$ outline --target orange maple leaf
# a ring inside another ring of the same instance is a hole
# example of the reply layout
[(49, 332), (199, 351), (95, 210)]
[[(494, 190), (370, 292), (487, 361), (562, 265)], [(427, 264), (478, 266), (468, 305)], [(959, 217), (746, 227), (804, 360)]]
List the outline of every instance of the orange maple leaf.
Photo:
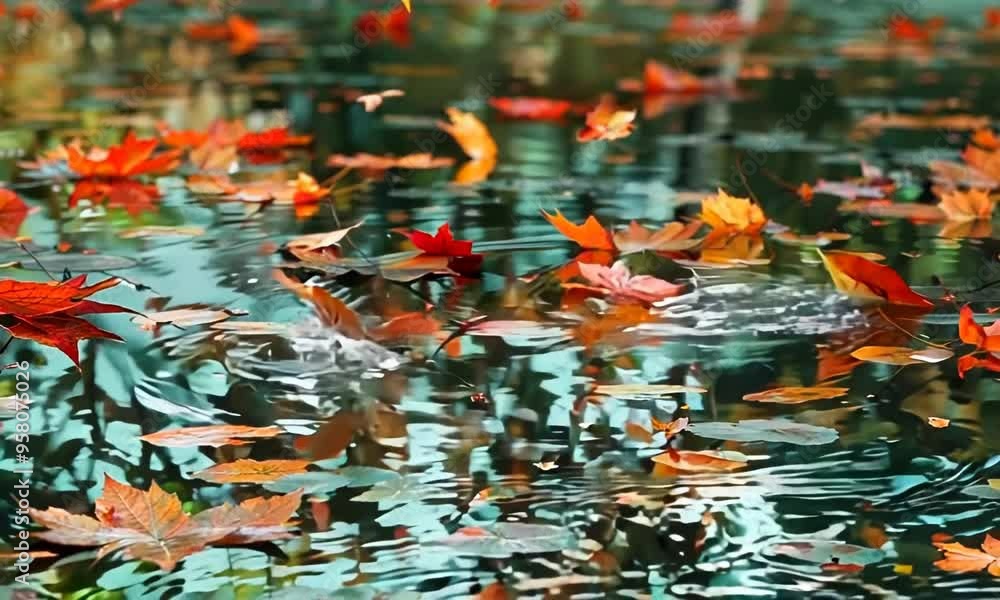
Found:
[(21, 226), (29, 213), (29, 208), (16, 193), (8, 189), (0, 188), (0, 237), (13, 238), (17, 236)]
[(982, 550), (967, 547), (959, 543), (933, 543), (936, 547), (944, 552), (944, 557), (933, 564), (942, 570), (965, 573), (986, 570), (995, 577), (1000, 577), (1000, 541), (987, 533), (981, 546)]
[(460, 145), (462, 149), (470, 158), (477, 160), (495, 157), (498, 151), (496, 143), (486, 126), (474, 115), (455, 108), (447, 108), (446, 113), (450, 122), (438, 121), (437, 126), (450, 135)]
[(719, 188), (716, 195), (703, 198), (702, 203), (702, 211), (699, 218), (715, 230), (726, 234), (735, 233), (744, 233), (754, 235), (760, 232), (767, 224), (767, 219), (760, 207), (746, 198), (731, 196)]
[(978, 220), (987, 220), (991, 219), (994, 206), (994, 201), (986, 190), (971, 189), (967, 191), (956, 190), (943, 192), (938, 206), (945, 214), (949, 220), (963, 222)]
[(235, 506), (225, 505), (209, 509), (192, 516), (183, 512), (181, 503), (176, 495), (165, 493), (154, 481), (148, 491), (142, 491), (121, 483), (106, 475), (103, 495), (97, 500), (94, 518), (85, 515), (73, 514), (59, 508), (50, 508), (46, 510), (29, 509), (32, 519), (49, 529), (36, 535), (50, 543), (70, 546), (99, 547), (98, 558), (119, 551), (125, 558), (151, 561), (167, 572), (172, 570), (179, 561), (213, 543), (242, 544), (289, 538), (286, 525), (301, 503), (302, 490), (267, 499), (253, 498)]
[(634, 110), (619, 110), (612, 95), (605, 95), (594, 109), (587, 113), (584, 127), (577, 132), (577, 141), (586, 142), (598, 140), (606, 140), (610, 141), (627, 137), (632, 133), (635, 127), (634, 121), (638, 112)]
[(588, 216), (583, 225), (576, 225), (564, 217), (558, 208), (553, 216), (542, 209), (541, 214), (563, 235), (586, 249), (601, 250), (615, 250), (616, 246), (611, 233), (602, 226), (593, 215)]
[(72, 145), (66, 146), (67, 159), (69, 168), (83, 178), (127, 178), (147, 174), (165, 174), (178, 167), (180, 151), (167, 151), (154, 156), (158, 141), (154, 138), (139, 140), (133, 132), (129, 132), (121, 144), (104, 149), (94, 148), (85, 156), (78, 147)]

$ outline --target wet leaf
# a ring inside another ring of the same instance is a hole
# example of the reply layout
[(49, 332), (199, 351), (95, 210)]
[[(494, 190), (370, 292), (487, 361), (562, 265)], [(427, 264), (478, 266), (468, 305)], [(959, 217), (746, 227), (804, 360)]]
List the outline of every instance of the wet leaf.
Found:
[(985, 570), (994, 577), (1000, 577), (1000, 541), (987, 533), (981, 546), (982, 550), (967, 547), (959, 543), (934, 543), (936, 547), (944, 553), (944, 557), (933, 564), (937, 567), (946, 571), (963, 573), (976, 572)]
[(582, 225), (576, 225), (565, 218), (559, 210), (555, 210), (555, 215), (551, 215), (543, 210), (542, 215), (562, 234), (582, 247), (587, 249), (602, 250), (616, 250), (612, 235), (591, 214)]
[(101, 546), (98, 557), (120, 551), (126, 558), (153, 561), (163, 570), (170, 571), (183, 559), (213, 543), (242, 544), (290, 537), (285, 524), (299, 507), (302, 491), (269, 499), (253, 498), (237, 506), (226, 505), (210, 509), (192, 517), (184, 513), (177, 495), (165, 493), (154, 481), (149, 491), (145, 492), (120, 483), (106, 475), (103, 495), (97, 500), (96, 519), (82, 515), (75, 515), (58, 508), (50, 508), (45, 511), (30, 509), (32, 519), (49, 529), (37, 535), (50, 543), (75, 546)]
[(820, 251), (820, 255), (838, 290), (848, 296), (865, 300), (875, 300), (889, 303), (930, 308), (934, 305), (929, 299), (913, 291), (899, 275), (892, 268), (878, 264), (853, 253), (834, 251), (824, 253)]
[(646, 228), (636, 222), (632, 221), (627, 229), (615, 232), (613, 236), (614, 245), (623, 253), (629, 253), (645, 251), (664, 252), (670, 252), (688, 250), (700, 244), (702, 240), (693, 237), (701, 228), (703, 224), (699, 221), (694, 221), (690, 223), (671, 222), (664, 225), (661, 229), (654, 231)]
[(746, 198), (734, 197), (719, 189), (716, 195), (703, 198), (699, 218), (715, 231), (714, 235), (741, 233), (753, 235), (759, 233), (767, 223), (767, 219), (760, 207)]
[(812, 401), (832, 399), (841, 397), (850, 392), (849, 388), (837, 387), (780, 387), (756, 393), (747, 394), (742, 397), (746, 401), (785, 404), (799, 404)]
[(954, 353), (947, 349), (930, 347), (919, 350), (907, 347), (875, 346), (865, 346), (850, 353), (854, 358), (868, 362), (893, 365), (931, 364), (941, 362), (952, 357)]
[(219, 447), (229, 445), (245, 445), (253, 443), (252, 440), (273, 437), (283, 433), (283, 429), (275, 426), (261, 427), (238, 425), (212, 425), (165, 430), (140, 437), (140, 439), (157, 446), (168, 447), (187, 447), (206, 446)]
[(29, 213), (29, 208), (20, 198), (16, 193), (8, 189), (0, 188), (0, 237), (15, 238), (18, 234), (21, 226)]
[[(681, 294), (686, 287), (682, 284), (673, 284), (651, 276), (641, 275), (633, 276), (623, 261), (617, 261), (612, 267), (583, 263), (579, 265), (581, 275), (597, 290), (606, 295), (611, 301), (625, 303), (642, 303), (651, 304), (660, 300)], [(563, 284), (566, 288), (572, 284)]]
[(653, 461), (666, 468), (668, 472), (728, 472), (738, 470), (746, 467), (747, 463), (743, 456), (737, 453), (733, 453), (709, 451), (684, 451), (671, 450), (667, 452), (653, 457)]
[(193, 477), (216, 483), (265, 483), (275, 481), (289, 474), (304, 473), (310, 462), (302, 460), (271, 460), (259, 461), (247, 459), (242, 459), (229, 463), (225, 463), (194, 473)]
[(588, 142), (598, 140), (604, 140), (611, 141), (627, 137), (632, 133), (635, 127), (634, 121), (638, 112), (634, 110), (619, 110), (612, 96), (606, 94), (594, 109), (587, 113), (585, 125), (577, 134), (577, 140), (581, 142)]
[(455, 108), (449, 108), (445, 111), (451, 123), (438, 122), (438, 127), (453, 137), (467, 155), (474, 160), (478, 160), (496, 156), (498, 151), (496, 143), (485, 125), (471, 113), (467, 113)]

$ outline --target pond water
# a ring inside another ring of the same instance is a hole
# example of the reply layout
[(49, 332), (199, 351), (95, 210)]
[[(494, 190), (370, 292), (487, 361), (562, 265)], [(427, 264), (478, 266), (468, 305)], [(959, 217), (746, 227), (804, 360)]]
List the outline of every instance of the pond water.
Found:
[[(372, 36), (352, 29), (365, 10), (387, 14), (395, 5), (309, 1), (225, 3), (261, 26), (260, 44), (247, 53), (183, 34), (186, 23), (213, 18), (212, 6), (143, 0), (116, 20), (57, 3), (29, 21), (10, 19), (4, 55), (0, 176), (32, 210), (24, 219), (0, 212), (0, 277), (41, 282), (81, 274), (124, 279), (95, 298), (142, 313), (194, 308), (196, 318), (142, 328), (129, 314), (89, 315), (89, 321), (124, 338), (81, 343), (79, 370), (58, 350), (20, 339), (5, 348), (4, 364), (24, 361), (30, 376), (30, 505), (92, 515), (109, 477), (145, 491), (154, 481), (192, 512), (305, 488), (288, 539), (248, 544), (208, 544), (167, 572), (150, 563), (32, 538), (30, 592), (57, 598), (999, 598), (1000, 584), (986, 569), (945, 569), (936, 541), (978, 548), (997, 521), (1000, 392), (994, 372), (977, 368), (960, 377), (955, 358), (902, 366), (856, 361), (849, 355), (862, 346), (948, 346), (958, 354), (958, 308), (969, 303), (980, 314), (1000, 304), (1000, 243), (989, 220), (959, 232), (935, 221), (843, 211), (843, 198), (819, 191), (807, 202), (795, 190), (804, 182), (856, 180), (864, 164), (881, 170), (899, 201), (934, 204), (927, 166), (933, 160), (957, 161), (975, 126), (934, 119), (948, 114), (988, 126), (998, 114), (1000, 36), (981, 35), (983, 3), (802, 2), (738, 3), (754, 34), (727, 32), (728, 17), (689, 36), (664, 34), (683, 9), (706, 13), (723, 7), (654, 2), (466, 2), (414, 0), (408, 37), (375, 18)], [(232, 181), (338, 177), (332, 195), (311, 206), (253, 202), (193, 192), (184, 180), (200, 171), (188, 160), (172, 174), (154, 179), (160, 198), (126, 189), (101, 204), (86, 193), (72, 206), (75, 181), (63, 160), (25, 166), (76, 136), (102, 148), (119, 143), (128, 131), (151, 138), (163, 121), (176, 130), (204, 130), (220, 119), (242, 119), (251, 131), (282, 125), (315, 139), (273, 160), (241, 155)], [(640, 315), (600, 298), (570, 301), (577, 264), (612, 260), (567, 241), (541, 214), (558, 210), (576, 224), (592, 214), (608, 229), (694, 219), (718, 188), (757, 201), (771, 222), (727, 268), (704, 268), (690, 252), (640, 252), (619, 256), (631, 270), (686, 286)], [(932, 311), (861, 305), (836, 291), (814, 245), (784, 242), (782, 233), (848, 233), (830, 248), (878, 253), (915, 290), (937, 301)], [(478, 272), (446, 277), (387, 268), (414, 247), (397, 229), (435, 232), (443, 223), (485, 257)], [(648, 59), (730, 82), (715, 93), (652, 96), (628, 91)], [(222, 424), (281, 428), (279, 434), (244, 445), (156, 445), (137, 438), (164, 430)], [(446, 106), (477, 114), (497, 142), (496, 164), (467, 166), (460, 146), (436, 127)], [(639, 112), (633, 135), (613, 141), (577, 142), (585, 113), (604, 92)], [(193, 474), (236, 459), (312, 461), (307, 471), (264, 483), (211, 483)], [(330, 167), (330, 155), (416, 153), (454, 159), (454, 166), (423, 170)], [(562, 119), (528, 120), (503, 116), (489, 99), (536, 95), (572, 103)], [(367, 334), (354, 335), (315, 311), (299, 281), (322, 287), (357, 312)], [(751, 402), (743, 396), (782, 386), (820, 385), (847, 387), (843, 394), (799, 404)], [(946, 30), (929, 42), (902, 42), (887, 34), (892, 18), (925, 19), (945, 10)], [(301, 261), (288, 242), (355, 224), (335, 259), (321, 252)], [(705, 451), (744, 464), (730, 470), (669, 467), (675, 452)], [(8, 492), (22, 478), (12, 438), (0, 450)], [(386, 89), (405, 90), (369, 113), (353, 98)], [(15, 365), (0, 373), (0, 397), (16, 392)], [(670, 439), (654, 426), (683, 418), (692, 424)], [(15, 547), (18, 528), (4, 522), (5, 547)], [(6, 410), (4, 432), (14, 432), (15, 411)], [(0, 500), (13, 516), (12, 491)]]

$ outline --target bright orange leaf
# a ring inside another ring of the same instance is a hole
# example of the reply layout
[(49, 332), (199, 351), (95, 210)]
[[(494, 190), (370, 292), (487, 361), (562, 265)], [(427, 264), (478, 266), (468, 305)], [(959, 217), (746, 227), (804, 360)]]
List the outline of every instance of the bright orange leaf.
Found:
[(568, 101), (551, 99), (539, 97), (501, 97), (489, 99), (489, 105), (508, 118), (530, 120), (561, 120), (572, 108), (572, 104)]
[(586, 142), (598, 140), (606, 140), (610, 141), (628, 137), (633, 131), (635, 127), (634, 121), (638, 112), (634, 110), (619, 110), (612, 96), (606, 94), (594, 109), (587, 113), (584, 127), (577, 134), (577, 141)]
[(154, 138), (139, 140), (133, 132), (129, 132), (120, 145), (109, 146), (106, 150), (95, 148), (85, 155), (76, 147), (72, 145), (66, 146), (68, 167), (82, 178), (128, 178), (146, 174), (165, 174), (177, 167), (179, 163), (180, 152), (176, 150), (153, 154), (159, 142)]
[(702, 211), (699, 218), (710, 226), (713, 230), (730, 233), (744, 233), (753, 235), (758, 233), (767, 225), (767, 220), (761, 208), (746, 198), (734, 197), (719, 189), (716, 195), (703, 198), (702, 203)]
[(612, 235), (600, 224), (594, 216), (588, 216), (583, 225), (576, 225), (565, 218), (557, 208), (555, 215), (551, 215), (543, 210), (542, 215), (563, 235), (586, 249), (601, 250), (615, 250), (616, 248)]
[(938, 206), (945, 214), (950, 221), (962, 221), (987, 220), (991, 219), (995, 203), (987, 191), (974, 189), (966, 191), (955, 190), (943, 192)]
[(707, 451), (679, 451), (671, 449), (664, 453), (653, 457), (653, 461), (662, 467), (665, 474), (680, 472), (726, 472), (738, 470), (747, 467), (747, 462), (723, 452)]
[(977, 572), (985, 570), (995, 577), (1000, 577), (1000, 541), (987, 533), (981, 546), (982, 550), (967, 547), (959, 543), (945, 543), (937, 542), (933, 544), (944, 553), (944, 557), (933, 564), (942, 570), (963, 573)]
[(197, 478), (216, 483), (266, 483), (275, 481), (287, 475), (304, 473), (310, 462), (303, 460), (271, 460), (259, 461), (247, 459), (240, 459), (233, 462), (220, 464), (193, 474)]
[(838, 251), (824, 252), (818, 251), (838, 291), (848, 296), (865, 300), (875, 300), (889, 303), (915, 306), (928, 308), (933, 307), (933, 302), (924, 296), (914, 292), (892, 268), (876, 263), (854, 253)]
[(446, 113), (450, 122), (438, 121), (438, 127), (450, 135), (459, 144), (466, 155), (475, 160), (495, 157), (498, 151), (496, 143), (485, 125), (474, 115), (455, 108), (447, 108)]

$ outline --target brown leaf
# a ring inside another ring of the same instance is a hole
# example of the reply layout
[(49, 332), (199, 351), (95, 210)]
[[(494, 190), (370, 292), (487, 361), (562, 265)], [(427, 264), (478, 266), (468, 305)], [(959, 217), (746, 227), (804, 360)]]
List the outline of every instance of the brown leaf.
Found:
[(837, 398), (845, 395), (849, 392), (849, 388), (837, 387), (780, 387), (756, 393), (747, 394), (742, 397), (746, 401), (786, 404), (798, 404), (811, 401)]
[(953, 356), (953, 352), (947, 349), (931, 347), (919, 350), (907, 347), (879, 346), (865, 346), (851, 353), (851, 356), (859, 360), (884, 364), (900, 366), (918, 364), (931, 364), (943, 361)]

